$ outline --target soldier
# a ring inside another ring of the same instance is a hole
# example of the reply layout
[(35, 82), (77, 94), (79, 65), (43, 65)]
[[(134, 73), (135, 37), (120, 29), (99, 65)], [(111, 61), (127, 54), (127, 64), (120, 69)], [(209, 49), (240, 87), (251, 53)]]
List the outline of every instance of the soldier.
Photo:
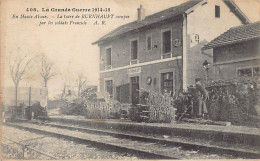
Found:
[(196, 81), (196, 87), (197, 95), (198, 103), (197, 116), (201, 118), (201, 117), (206, 118), (208, 118), (208, 111), (206, 105), (206, 101), (209, 97), (208, 93), (204, 86), (202, 85), (201, 80), (202, 79), (198, 78), (194, 81)]

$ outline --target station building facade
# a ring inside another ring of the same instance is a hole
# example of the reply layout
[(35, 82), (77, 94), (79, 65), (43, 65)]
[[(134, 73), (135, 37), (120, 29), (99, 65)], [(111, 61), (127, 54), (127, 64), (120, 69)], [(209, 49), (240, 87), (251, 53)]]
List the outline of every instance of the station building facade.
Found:
[(92, 44), (97, 44), (100, 48), (100, 66), (99, 93), (108, 93), (110, 97), (118, 100), (121, 102), (136, 104), (139, 102), (139, 90), (142, 89), (158, 92), (176, 94), (194, 83), (195, 78), (205, 78), (205, 72), (202, 65), (205, 60), (209, 62), (213, 61), (212, 51), (202, 52), (201, 48), (211, 40), (231, 27), (250, 22), (233, 1), (227, 0), (218, 0), (214, 1), (210, 0), (193, 0), (148, 16), (144, 16), (144, 8), (138, 8), (138, 20), (121, 26), (101, 38)]

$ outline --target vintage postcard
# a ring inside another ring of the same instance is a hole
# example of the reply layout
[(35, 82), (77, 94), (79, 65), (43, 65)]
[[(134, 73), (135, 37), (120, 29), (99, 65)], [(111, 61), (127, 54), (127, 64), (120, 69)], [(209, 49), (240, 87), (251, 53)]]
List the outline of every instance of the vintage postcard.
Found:
[(260, 159), (260, 46), (260, 0), (43, 0), (0, 0), (1, 24), (0, 28), (1, 52), (0, 88), (1, 120), (0, 132), (1, 140), (0, 160), (131, 160), (216, 159)]

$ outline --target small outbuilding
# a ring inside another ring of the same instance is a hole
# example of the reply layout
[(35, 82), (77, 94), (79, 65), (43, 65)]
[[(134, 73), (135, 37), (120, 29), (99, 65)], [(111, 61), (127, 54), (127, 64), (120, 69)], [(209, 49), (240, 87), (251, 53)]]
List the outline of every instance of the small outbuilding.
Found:
[(213, 49), (213, 60), (214, 72), (213, 76), (215, 80), (222, 79), (229, 79), (243, 77), (255, 77), (259, 84), (260, 74), (260, 45), (259, 47), (260, 39), (260, 22), (257, 22), (230, 28), (228, 31), (227, 31), (214, 39), (201, 49), (204, 50)]

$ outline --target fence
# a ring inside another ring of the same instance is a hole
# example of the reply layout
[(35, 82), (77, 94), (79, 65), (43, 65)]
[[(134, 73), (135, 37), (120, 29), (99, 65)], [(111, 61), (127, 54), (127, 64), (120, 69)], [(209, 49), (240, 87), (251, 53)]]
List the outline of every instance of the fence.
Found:
[(151, 91), (145, 90), (146, 89), (141, 89), (142, 92), (147, 93), (147, 97), (142, 99), (146, 99), (146, 101), (144, 101), (149, 107), (149, 116), (148, 121), (151, 122), (172, 122), (172, 120), (174, 120), (176, 108), (173, 107), (173, 97), (170, 96), (170, 94), (163, 94)]
[(251, 124), (255, 122), (255, 117), (257, 116), (257, 112), (259, 107), (259, 87), (257, 87), (257, 80), (249, 79), (234, 79), (230, 80), (221, 80), (212, 82), (207, 84), (206, 87), (209, 92), (210, 98), (208, 102), (209, 108), (209, 113), (210, 119), (218, 121), (229, 121), (236, 124)]
[(84, 105), (85, 113), (84, 111), (85, 115), (86, 118), (95, 119), (99, 119), (116, 118), (120, 118), (121, 112), (121, 111), (126, 110), (127, 110), (130, 108), (130, 104), (121, 104), (120, 102), (114, 101), (110, 101), (108, 102), (86, 102)]
[[(172, 122), (175, 116), (175, 113), (176, 109), (172, 106), (173, 99), (170, 95), (166, 94), (157, 93), (152, 91), (148, 91), (143, 89), (139, 90), (144, 93), (150, 93), (144, 97), (146, 98), (141, 98), (141, 104), (145, 104), (150, 107), (148, 113), (149, 111), (148, 121), (151, 122)], [(119, 118), (123, 115), (126, 115), (126, 113), (129, 113), (129, 109), (131, 108), (131, 105), (126, 103), (121, 103), (115, 100), (110, 99), (110, 100), (105, 99), (107, 100), (104, 102), (92, 102), (88, 101), (84, 102), (84, 114), (86, 118), (95, 119)], [(137, 112), (139, 111), (134, 111)]]

